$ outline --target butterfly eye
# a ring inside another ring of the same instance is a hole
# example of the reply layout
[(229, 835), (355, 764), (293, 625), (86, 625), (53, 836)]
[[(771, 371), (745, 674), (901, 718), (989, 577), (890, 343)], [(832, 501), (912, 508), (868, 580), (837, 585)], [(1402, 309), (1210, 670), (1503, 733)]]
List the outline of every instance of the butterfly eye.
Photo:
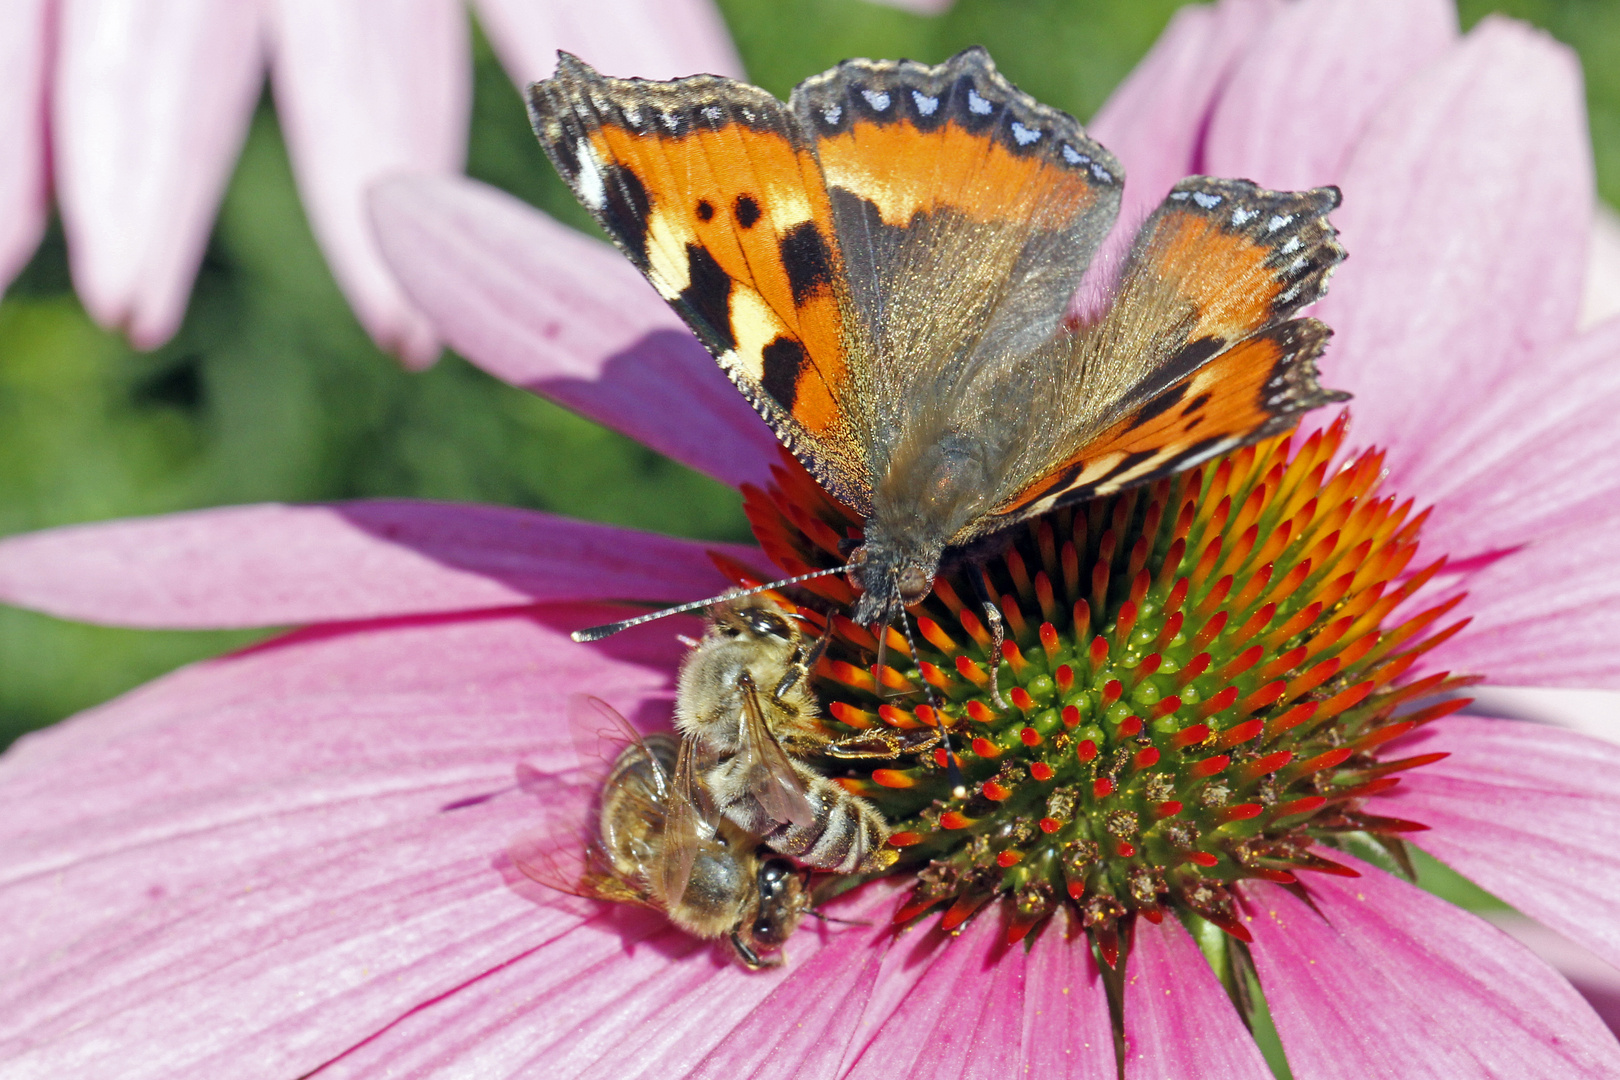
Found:
[(933, 574), (929, 568), (916, 565), (909, 565), (902, 568), (897, 575), (897, 585), (902, 598), (907, 605), (919, 602), (927, 596), (933, 587)]

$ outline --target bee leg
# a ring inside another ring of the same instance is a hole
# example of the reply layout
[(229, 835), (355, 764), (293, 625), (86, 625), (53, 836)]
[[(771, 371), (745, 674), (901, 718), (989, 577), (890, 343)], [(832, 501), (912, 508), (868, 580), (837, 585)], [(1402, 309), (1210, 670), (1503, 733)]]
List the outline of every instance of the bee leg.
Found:
[(829, 616), (826, 627), (807, 653), (801, 645), (796, 645), (782, 678), (772, 693), (773, 699), (780, 703), (783, 694), (808, 677), (809, 673), (815, 668), (831, 643), (833, 622)]
[(729, 941), (736, 954), (743, 964), (750, 970), (758, 970), (765, 966), (760, 957), (751, 947), (745, 944), (737, 930), (733, 930), (729, 936)]
[(1002, 648), (1005, 637), (1003, 618), (999, 608), (993, 597), (982, 566), (974, 566), (968, 576), (973, 586), (992, 637), (990, 652), (991, 667), (989, 688), (997, 709), (1005, 710), (1006, 706), (999, 691), (999, 673), (1002, 660)]

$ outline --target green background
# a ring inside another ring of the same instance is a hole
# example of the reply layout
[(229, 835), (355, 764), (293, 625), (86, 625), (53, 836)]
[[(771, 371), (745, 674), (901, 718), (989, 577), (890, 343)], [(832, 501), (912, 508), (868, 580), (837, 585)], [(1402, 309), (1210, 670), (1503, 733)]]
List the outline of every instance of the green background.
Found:
[[(143, 354), (91, 323), (71, 289), (60, 231), (55, 229), (0, 305), (0, 535), (77, 522), (242, 502), (410, 496), (518, 505), (697, 537), (739, 539), (747, 536), (736, 494), (601, 428), (483, 374), (452, 354), (427, 373), (409, 374), (372, 346), (351, 315), (312, 240), (294, 188), (275, 116), (264, 99), (221, 210), (183, 328), (168, 346)], [(963, 0), (946, 16), (929, 19), (856, 0), (720, 0), (752, 79), (783, 96), (800, 79), (853, 54), (941, 59), (970, 43), (986, 44), (1009, 77), (1044, 101), (1088, 117), (1154, 40), (1177, 3), (1156, 0)], [(0, 608), (0, 745), (188, 661), (246, 643), (254, 634), (146, 632), (90, 627)], [(1610, 202), (1620, 202), (1620, 5), (1611, 0), (1526, 0), (1509, 5), (1463, 4), (1465, 26), (1494, 9), (1529, 19), (1576, 47), (1584, 60), (1601, 187)], [(516, 92), (479, 38), (469, 172), (584, 228), (588, 222), (538, 151)]]

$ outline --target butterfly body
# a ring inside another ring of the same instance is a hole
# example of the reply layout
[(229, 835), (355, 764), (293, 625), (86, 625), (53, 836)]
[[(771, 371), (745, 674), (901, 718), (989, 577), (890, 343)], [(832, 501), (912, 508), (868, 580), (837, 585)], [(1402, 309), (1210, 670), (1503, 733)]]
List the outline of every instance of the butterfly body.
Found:
[(1269, 192), (1243, 180), (1185, 179), (1143, 225), (1121, 269), (1107, 310), (1081, 323), (1069, 304), (1118, 212), (1124, 169), (1068, 115), (1033, 100), (1002, 78), (983, 49), (971, 49), (940, 65), (852, 60), (800, 84), (787, 104), (749, 85), (706, 75), (664, 84), (607, 78), (565, 55), (555, 77), (530, 87), (531, 114), (544, 149), (600, 223), (679, 313), (781, 440), (829, 492), (864, 517), (864, 534), (848, 554), (857, 623), (885, 622), (928, 594), (942, 560), (1041, 512), (1157, 478), (1292, 426), (1302, 411), (1344, 397), (1317, 386), (1313, 362), (1329, 336), (1325, 326), (1294, 314), (1319, 296), (1342, 253), (1326, 220), (1338, 191)]

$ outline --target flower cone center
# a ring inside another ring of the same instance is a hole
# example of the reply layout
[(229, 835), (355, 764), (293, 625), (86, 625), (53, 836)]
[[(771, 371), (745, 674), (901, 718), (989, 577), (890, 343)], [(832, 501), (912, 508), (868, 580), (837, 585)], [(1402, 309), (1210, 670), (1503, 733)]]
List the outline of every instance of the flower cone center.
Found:
[[(1436, 629), (1457, 599), (1395, 621), (1390, 618), (1444, 562), (1414, 566), (1423, 516), (1377, 491), (1383, 456), (1370, 450), (1329, 475), (1345, 431), (1344, 418), (1290, 452), (1288, 437), (1272, 439), (1154, 485), (1055, 512), (1003, 535), (995, 554), (946, 565), (930, 598), (911, 609), (915, 653), (898, 626), (889, 629), (883, 668), (873, 633), (834, 613), (831, 644), (815, 675), (833, 739), (888, 733), (926, 750), (886, 761), (829, 768), (847, 789), (872, 801), (891, 821), (899, 871), (917, 875), (902, 921), (939, 907), (947, 930), (999, 895), (1011, 899), (1010, 939), (1017, 939), (1069, 902), (1106, 959), (1113, 964), (1122, 922), (1138, 915), (1157, 922), (1167, 910), (1191, 911), (1245, 941), (1232, 887), (1249, 878), (1294, 884), (1300, 871), (1355, 874), (1328, 856), (1344, 834), (1366, 834), (1400, 856), (1399, 836), (1424, 826), (1383, 815), (1371, 804), (1401, 782), (1400, 772), (1444, 755), (1389, 756), (1389, 743), (1466, 702), (1457, 698), (1423, 706), (1419, 700), (1463, 683), (1444, 674), (1404, 679), (1418, 658), (1463, 625)], [(841, 563), (840, 542), (858, 534), (859, 517), (827, 496), (786, 454), (771, 491), (746, 491), (749, 518), (767, 553), (790, 575)], [(952, 798), (943, 747), (927, 745), (941, 724), (949, 731), (969, 792)], [(841, 613), (854, 598), (847, 582), (831, 577), (808, 585)], [(1006, 629), (998, 659), (977, 595), (995, 597)]]

